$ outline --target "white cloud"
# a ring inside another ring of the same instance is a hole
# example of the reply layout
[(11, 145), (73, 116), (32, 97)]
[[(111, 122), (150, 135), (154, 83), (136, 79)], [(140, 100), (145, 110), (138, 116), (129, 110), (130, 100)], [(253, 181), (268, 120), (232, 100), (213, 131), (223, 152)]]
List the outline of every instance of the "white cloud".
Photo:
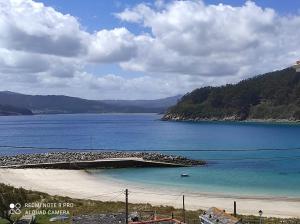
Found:
[(45, 70), (49, 69), (49, 64), (47, 60), (44, 60), (38, 55), (27, 53), (11, 50), (4, 49), (0, 48), (0, 72), (3, 73), (18, 73), (29, 74), (27, 73), (33, 74), (45, 71)]
[(129, 32), (126, 28), (118, 28), (111, 30), (101, 30), (95, 33), (89, 33), (84, 30), (76, 18), (67, 14), (62, 14), (50, 7), (46, 7), (41, 3), (37, 3), (31, 0), (6, 0), (0, 2), (0, 47), (11, 50), (50, 55), (61, 57), (72, 57), (81, 58), (85, 60), (92, 60), (100, 63), (107, 62), (116, 62), (128, 59), (134, 54), (134, 35)]
[[(131, 22), (140, 23), (147, 22), (145, 21), (154, 17), (151, 16), (155, 16), (155, 12), (147, 5), (143, 3), (141, 4), (140, 4), (131, 9), (128, 8), (123, 11), (123, 12), (114, 14), (118, 17), (118, 18), (124, 21)], [(161, 7), (163, 4), (162, 2)]]
[(300, 52), (300, 47), (296, 40), (300, 35), (300, 30), (295, 28), (300, 26), (299, 16), (285, 17), (278, 15), (273, 9), (264, 9), (249, 1), (240, 7), (234, 7), (227, 5), (206, 5), (201, 1), (173, 1), (157, 8), (146, 4), (141, 4), (131, 9), (127, 9), (117, 15), (122, 21), (138, 23), (151, 30), (153, 38), (149, 45), (140, 47), (137, 56), (126, 62), (122, 63), (123, 68), (131, 70), (147, 72), (158, 72), (184, 74), (199, 76), (212, 76), (218, 78), (222, 76), (235, 76), (239, 79), (244, 76), (251, 74), (268, 71), (290, 65), (296, 59)]
[(38, 3), (28, 0), (29, 1), (21, 0), (6, 0), (0, 2), (0, 46), (9, 49), (37, 53), (65, 56), (76, 56), (83, 52), (85, 49), (84, 39), (87, 34), (81, 30), (80, 25), (76, 19), (69, 15), (64, 15), (56, 11), (50, 7), (45, 7), (42, 3)]
[(97, 62), (104, 63), (116, 62), (125, 61), (135, 56), (136, 52), (136, 45), (134, 39), (135, 39), (134, 35), (129, 32), (126, 28), (118, 28), (111, 30), (101, 30), (91, 37), (91, 42), (89, 46), (88, 59), (90, 61), (97, 63)]
[[(193, 0), (181, 1), (157, 1), (153, 4), (139, 4), (114, 15), (123, 21), (122, 26), (110, 30), (104, 29), (91, 33), (85, 30), (75, 16), (63, 14), (52, 8), (30, 0), (2, 0), (0, 4), (0, 75), (4, 88), (13, 91), (44, 94), (66, 94), (96, 99), (105, 98), (154, 98), (168, 96), (186, 92), (198, 87), (206, 85), (218, 85), (237, 81), (253, 75), (288, 66), (300, 56), (300, 48), (298, 41), (300, 34), (300, 15), (284, 16), (278, 14), (272, 9), (264, 9), (249, 1), (239, 7), (234, 7), (227, 5), (207, 5), (200, 1)], [(126, 71), (127, 77), (118, 74), (103, 74), (100, 70), (92, 74), (85, 69), (89, 63), (98, 64), (116, 64)], [(132, 23), (143, 27), (140, 34), (134, 34), (126, 28), (127, 23)], [(139, 71), (141, 76), (135, 78), (128, 77), (128, 71)]]
[[(83, 29), (81, 25), (76, 18), (70, 15), (63, 14), (43, 4), (28, 0), (6, 0), (0, 2), (0, 75), (3, 88), (13, 91), (27, 92), (45, 94), (50, 93), (55, 94), (61, 94), (72, 93), (79, 96), (96, 98), (90, 95), (89, 87), (96, 91), (96, 86), (98, 92), (107, 91), (111, 88), (117, 91), (117, 87), (120, 83), (117, 78), (114, 79), (109, 75), (104, 78), (99, 78), (94, 74), (89, 74), (83, 71), (87, 63), (115, 63), (128, 60), (135, 55), (136, 47), (134, 40), (136, 37), (125, 28), (117, 28), (110, 30), (100, 30), (94, 33), (89, 33)], [(98, 94), (100, 98), (103, 96)]]

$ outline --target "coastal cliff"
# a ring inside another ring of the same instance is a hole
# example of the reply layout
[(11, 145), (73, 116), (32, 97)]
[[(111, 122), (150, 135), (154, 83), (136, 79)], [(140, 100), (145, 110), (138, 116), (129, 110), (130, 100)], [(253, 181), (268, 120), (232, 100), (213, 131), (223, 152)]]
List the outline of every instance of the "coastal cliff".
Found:
[(278, 121), (283, 122), (296, 121), (300, 121), (300, 73), (291, 68), (281, 70), (257, 76), (237, 83), (219, 87), (205, 87), (197, 89), (183, 96), (177, 104), (169, 109), (162, 119), (164, 120), (187, 121), (271, 121), (273, 122)]

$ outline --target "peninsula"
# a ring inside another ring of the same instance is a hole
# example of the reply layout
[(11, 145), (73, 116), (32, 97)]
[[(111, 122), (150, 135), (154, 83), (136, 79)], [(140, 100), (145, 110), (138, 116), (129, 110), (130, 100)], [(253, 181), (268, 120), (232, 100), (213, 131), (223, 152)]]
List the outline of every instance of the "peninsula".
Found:
[(231, 121), (275, 121), (292, 122), (300, 120), (300, 73), (291, 67), (285, 69), (257, 76), (240, 82), (236, 84), (230, 84), (219, 87), (205, 87), (197, 89), (187, 94), (174, 106), (168, 109), (167, 113), (164, 115), (163, 120), (196, 121), (222, 121), (226, 120)]

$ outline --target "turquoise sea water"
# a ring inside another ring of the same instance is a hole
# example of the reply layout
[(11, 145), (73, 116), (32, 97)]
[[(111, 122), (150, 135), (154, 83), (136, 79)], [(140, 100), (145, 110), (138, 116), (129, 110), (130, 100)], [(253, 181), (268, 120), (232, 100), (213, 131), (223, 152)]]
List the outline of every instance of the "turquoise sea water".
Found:
[[(163, 152), (167, 153), (184, 155), (191, 158), (206, 159), (209, 163), (204, 167), (153, 169), (129, 169), (107, 170), (101, 173), (120, 180), (132, 181), (150, 185), (180, 188), (184, 190), (192, 190), (230, 194), (260, 195), (300, 197), (300, 148), (300, 125), (282, 124), (268, 124), (221, 122), (203, 122), (199, 123), (185, 122), (164, 122), (159, 120), (161, 116), (153, 114), (79, 114), (77, 115), (50, 115), (30, 116), (0, 117), (0, 154), (6, 154), (31, 153), (47, 151), (59, 151), (63, 149), (46, 149), (12, 148), (4, 146), (29, 146), (50, 148), (91, 149), (104, 148), (102, 149), (127, 150), (147, 149), (152, 150), (179, 150), (172, 152)], [(191, 176), (187, 178), (180, 178), (180, 172), (188, 172)], [(256, 149), (277, 149), (275, 150), (258, 150)], [(192, 150), (205, 150), (203, 151), (190, 151)]]

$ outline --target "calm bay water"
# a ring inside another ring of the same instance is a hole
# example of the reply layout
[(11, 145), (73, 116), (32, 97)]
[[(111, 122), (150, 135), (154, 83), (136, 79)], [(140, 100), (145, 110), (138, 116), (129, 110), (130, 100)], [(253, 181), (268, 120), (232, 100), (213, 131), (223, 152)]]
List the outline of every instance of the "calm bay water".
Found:
[[(274, 195), (300, 197), (300, 148), (300, 129), (300, 125), (266, 124), (223, 122), (203, 122), (199, 123), (185, 122), (164, 122), (159, 120), (161, 116), (153, 114), (81, 114), (77, 115), (48, 115), (30, 116), (0, 117), (0, 154), (32, 153), (50, 151), (58, 151), (58, 149), (20, 149), (5, 147), (3, 146), (25, 146), (80, 149), (110, 149), (135, 150), (139, 149), (158, 150), (182, 150), (168, 153), (184, 155), (192, 158), (205, 159), (209, 162), (206, 167), (155, 169), (130, 169), (108, 170), (103, 172), (110, 177), (147, 184), (195, 190), (208, 191), (231, 194), (236, 193), (262, 195)], [(180, 178), (180, 172), (187, 172), (192, 175), (188, 178)], [(275, 151), (249, 151), (254, 149), (280, 149)], [(206, 150), (196, 152), (187, 150)]]

